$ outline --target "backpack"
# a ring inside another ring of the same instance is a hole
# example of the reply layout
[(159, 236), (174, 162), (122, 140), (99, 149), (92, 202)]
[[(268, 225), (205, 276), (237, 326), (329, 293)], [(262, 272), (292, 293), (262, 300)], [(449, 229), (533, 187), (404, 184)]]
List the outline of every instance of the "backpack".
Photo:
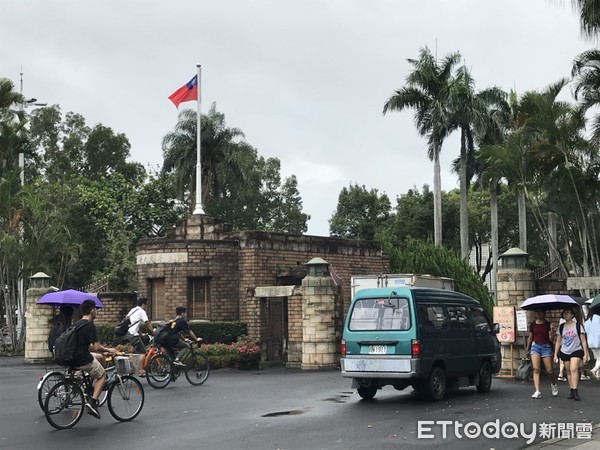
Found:
[(88, 322), (84, 322), (77, 325), (72, 325), (56, 339), (53, 350), (54, 352), (54, 360), (60, 365), (69, 366), (73, 361), (76, 348), (76, 332)]
[[(114, 332), (117, 337), (121, 337), (125, 336), (129, 328), (133, 325), (135, 325), (131, 323), (130, 316), (140, 307), (136, 307), (130, 311), (118, 325), (114, 328)], [(136, 324), (141, 321), (137, 320)]]
[(175, 323), (172, 319), (163, 325), (159, 327), (155, 330), (155, 335), (154, 339), (156, 343), (162, 344), (166, 342), (171, 334), (171, 330), (175, 327)]
[(67, 330), (67, 325), (65, 321), (60, 318), (55, 318), (52, 325), (51, 329), (49, 333), (47, 342), (49, 351), (53, 352), (54, 347), (56, 339), (63, 333)]

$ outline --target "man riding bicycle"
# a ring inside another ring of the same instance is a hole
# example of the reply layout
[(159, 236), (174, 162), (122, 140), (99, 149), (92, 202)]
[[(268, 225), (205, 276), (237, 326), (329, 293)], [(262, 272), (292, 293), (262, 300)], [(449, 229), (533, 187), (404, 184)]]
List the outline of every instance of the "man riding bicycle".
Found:
[(86, 405), (90, 414), (99, 419), (100, 415), (98, 408), (98, 399), (104, 386), (106, 379), (106, 373), (103, 366), (99, 360), (102, 356), (97, 352), (105, 352), (113, 354), (118, 353), (115, 349), (102, 346), (98, 340), (94, 321), (96, 317), (96, 306), (94, 300), (84, 300), (80, 306), (82, 318), (72, 325), (77, 328), (76, 335), (75, 351), (73, 361), (70, 365), (77, 369), (87, 372), (95, 380), (92, 397)]
[(197, 342), (203, 341), (202, 339), (196, 337), (194, 333), (190, 330), (187, 322), (185, 319), (186, 307), (182, 306), (178, 306), (176, 309), (176, 318), (171, 322), (168, 337), (161, 343), (166, 350), (174, 365), (181, 366), (186, 366), (175, 356), (175, 349), (190, 348), (189, 342), (191, 342), (186, 336)]

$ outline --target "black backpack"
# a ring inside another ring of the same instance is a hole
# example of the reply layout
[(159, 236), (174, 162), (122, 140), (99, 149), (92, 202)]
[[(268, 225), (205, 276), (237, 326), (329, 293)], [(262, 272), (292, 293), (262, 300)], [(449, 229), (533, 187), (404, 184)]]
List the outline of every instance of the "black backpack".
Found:
[[(121, 337), (125, 336), (129, 328), (134, 324), (131, 323), (130, 316), (140, 307), (136, 307), (130, 311), (118, 325), (114, 328), (114, 332), (117, 337)], [(136, 323), (140, 322), (138, 320)]]
[(49, 333), (47, 342), (49, 351), (53, 352), (54, 347), (56, 339), (63, 333), (67, 330), (67, 325), (63, 318), (58, 317), (53, 320), (52, 328)]
[(55, 340), (54, 347), (54, 360), (60, 365), (68, 366), (72, 363), (75, 355), (76, 345), (76, 333), (80, 328), (89, 322), (83, 322), (76, 325), (72, 325)]
[(155, 342), (159, 344), (165, 344), (168, 339), (171, 333), (171, 331), (174, 327), (175, 321), (171, 320), (156, 329), (154, 334), (155, 338)]

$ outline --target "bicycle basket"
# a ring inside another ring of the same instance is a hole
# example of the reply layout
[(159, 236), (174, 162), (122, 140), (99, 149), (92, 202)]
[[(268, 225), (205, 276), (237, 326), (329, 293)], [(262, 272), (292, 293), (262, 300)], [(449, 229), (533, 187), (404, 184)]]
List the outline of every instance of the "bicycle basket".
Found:
[(131, 362), (129, 357), (125, 356), (117, 356), (115, 359), (115, 365), (117, 373), (121, 375), (126, 375), (134, 373), (134, 368)]

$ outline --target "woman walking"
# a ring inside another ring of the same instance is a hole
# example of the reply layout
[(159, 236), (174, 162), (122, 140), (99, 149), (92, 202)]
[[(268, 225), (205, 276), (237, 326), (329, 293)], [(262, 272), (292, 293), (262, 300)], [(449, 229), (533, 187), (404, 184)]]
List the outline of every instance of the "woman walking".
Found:
[(540, 390), (540, 376), (541, 362), (543, 361), (546, 371), (551, 379), (551, 391), (553, 396), (558, 396), (558, 389), (552, 367), (552, 348), (551, 339), (552, 339), (550, 322), (546, 321), (544, 310), (535, 310), (536, 320), (530, 324), (527, 348), (530, 354), (533, 371), (533, 380), (535, 391), (531, 398), (537, 399), (541, 398), (542, 394)]
[(585, 323), (585, 327), (587, 335), (587, 343), (595, 359), (595, 365), (591, 372), (596, 379), (600, 379), (600, 313), (594, 309), (589, 311), (588, 318)]
[(580, 361), (587, 362), (589, 358), (588, 349), (584, 327), (574, 321), (574, 313), (572, 309), (564, 309), (561, 315), (565, 322), (558, 327), (554, 353), (554, 361), (558, 363), (559, 359), (565, 362), (565, 369), (568, 374), (568, 380), (570, 388), (570, 393), (567, 399), (581, 400), (578, 392), (579, 372)]

